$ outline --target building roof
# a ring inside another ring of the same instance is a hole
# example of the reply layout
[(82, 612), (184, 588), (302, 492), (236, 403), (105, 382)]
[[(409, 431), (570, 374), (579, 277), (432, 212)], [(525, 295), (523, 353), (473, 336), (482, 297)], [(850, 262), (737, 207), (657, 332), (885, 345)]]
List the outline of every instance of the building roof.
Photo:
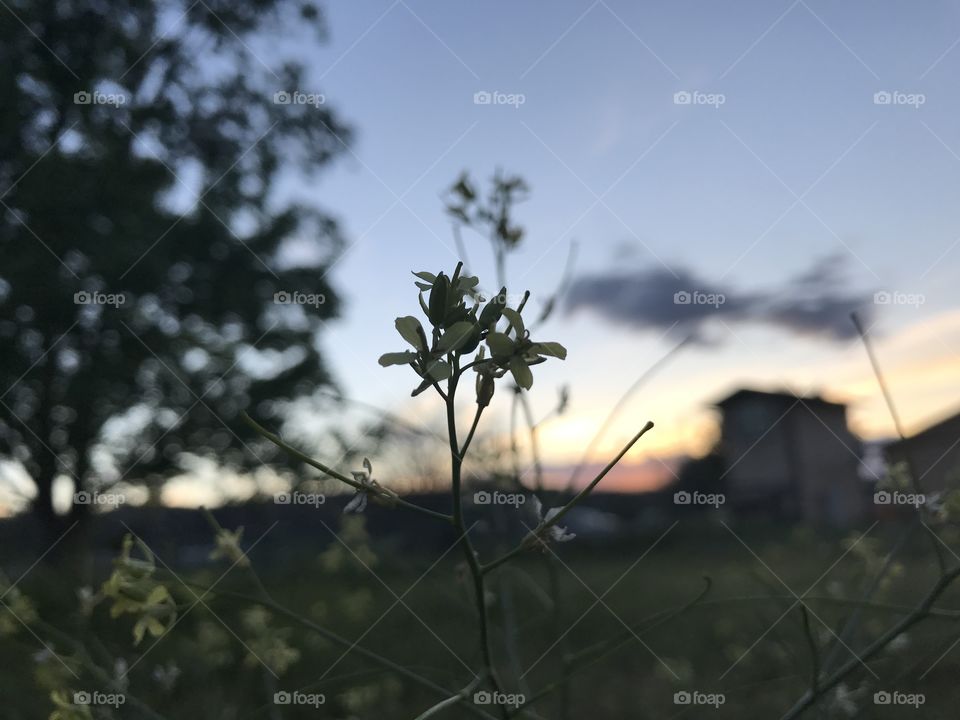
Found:
[(784, 403), (792, 403), (798, 400), (808, 405), (812, 404), (844, 408), (845, 404), (828, 401), (818, 395), (801, 395), (787, 391), (765, 391), (749, 388), (740, 388), (715, 401), (711, 405), (723, 409), (739, 401), (754, 399), (766, 399)]
[[(909, 441), (946, 429), (951, 425), (960, 422), (960, 412), (956, 412), (930, 424), (923, 429), (916, 432), (905, 439)], [(904, 441), (898, 439), (891, 443), (891, 447), (899, 445)]]

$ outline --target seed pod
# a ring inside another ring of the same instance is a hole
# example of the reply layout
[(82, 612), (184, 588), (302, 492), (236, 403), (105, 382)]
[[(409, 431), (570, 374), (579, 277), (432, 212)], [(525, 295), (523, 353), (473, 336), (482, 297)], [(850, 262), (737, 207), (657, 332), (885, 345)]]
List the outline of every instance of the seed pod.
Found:
[(489, 405), (494, 394), (495, 388), (495, 379), (491, 374), (484, 372), (479, 372), (477, 376), (476, 385), (477, 403), (479, 407), (485, 407)]

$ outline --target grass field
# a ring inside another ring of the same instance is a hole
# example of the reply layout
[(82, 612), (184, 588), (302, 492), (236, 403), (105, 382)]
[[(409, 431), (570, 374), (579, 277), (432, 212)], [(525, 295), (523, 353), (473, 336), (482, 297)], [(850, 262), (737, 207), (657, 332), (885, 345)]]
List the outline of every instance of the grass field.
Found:
[[(854, 631), (839, 642), (835, 635), (857, 610), (854, 603), (903, 529), (880, 525), (853, 545), (859, 535), (820, 534), (812, 530), (711, 525), (685, 520), (658, 539), (657, 533), (614, 544), (568, 543), (553, 557), (532, 554), (496, 573), (490, 597), (495, 656), (506, 690), (530, 698), (558, 683), (532, 706), (540, 718), (779, 718), (809, 686), (813, 655), (795, 594), (804, 595), (820, 667), (842, 663), (907, 612), (937, 578), (930, 547), (919, 531), (905, 549)], [(77, 663), (66, 636), (81, 640), (86, 651), (107, 674), (124, 675), (127, 694), (165, 717), (244, 718), (413, 718), (442, 697), (295, 622), (238, 596), (269, 597), (275, 602), (453, 692), (468, 684), (479, 663), (473, 610), (457, 547), (445, 555), (415, 556), (393, 552), (358, 525), (341, 529), (344, 544), (265, 562), (252, 553), (262, 587), (248, 571), (237, 567), (220, 580), (226, 564), (180, 577), (231, 595), (210, 594), (198, 605), (194, 590), (170, 577), (167, 584), (179, 604), (178, 622), (158, 642), (149, 636), (134, 647), (129, 618), (110, 619), (105, 602), (84, 618), (60, 575), (45, 566), (31, 573), (20, 586), (40, 617), (28, 630), (8, 616), (1, 650), (3, 717), (15, 720), (49, 717), (51, 689), (109, 692), (106, 680)], [(910, 632), (885, 654), (860, 667), (840, 689), (806, 716), (955, 718), (957, 650), (949, 649), (958, 633), (956, 619), (934, 616)], [(884, 691), (923, 695), (923, 705), (876, 705), (873, 693)], [(117, 710), (93, 705), (89, 717), (150, 717), (131, 700)], [(304, 692), (298, 699), (315, 705), (277, 705), (275, 692)], [(936, 607), (958, 607), (959, 593), (947, 592)], [(684, 691), (701, 704), (676, 704), (674, 695)], [(438, 717), (469, 717), (465, 709), (455, 706)], [(564, 659), (579, 655), (580, 662), (566, 664), (569, 678), (563, 687)]]

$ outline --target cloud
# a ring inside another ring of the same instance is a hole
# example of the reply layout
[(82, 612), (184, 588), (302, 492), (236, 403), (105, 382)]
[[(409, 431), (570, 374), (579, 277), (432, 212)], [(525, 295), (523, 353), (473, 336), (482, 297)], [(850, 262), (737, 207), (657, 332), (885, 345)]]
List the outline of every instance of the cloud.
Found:
[(613, 322), (640, 330), (657, 330), (677, 336), (690, 336), (700, 342), (706, 342), (705, 328), (711, 320), (721, 320), (725, 323), (765, 323), (800, 336), (814, 337), (830, 341), (843, 341), (856, 336), (856, 330), (848, 315), (857, 309), (866, 317), (871, 307), (872, 293), (851, 290), (844, 277), (842, 259), (832, 256), (819, 260), (777, 290), (749, 292), (721, 282), (712, 283), (687, 269), (645, 268), (634, 270), (617, 269), (576, 278), (570, 288), (567, 304), (570, 311), (586, 308)]

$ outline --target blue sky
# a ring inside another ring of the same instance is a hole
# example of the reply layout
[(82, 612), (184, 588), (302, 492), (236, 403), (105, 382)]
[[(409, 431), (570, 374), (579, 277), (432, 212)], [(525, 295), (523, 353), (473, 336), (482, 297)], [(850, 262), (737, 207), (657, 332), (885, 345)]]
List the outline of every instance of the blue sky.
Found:
[[(960, 334), (954, 287), (959, 264), (960, 96), (954, 82), (960, 62), (960, 7), (950, 3), (702, 2), (439, 2), (330, 2), (330, 42), (310, 54), (312, 92), (321, 92), (358, 130), (352, 150), (314, 188), (291, 183), (279, 191), (318, 200), (340, 219), (349, 247), (331, 272), (346, 301), (344, 316), (323, 340), (344, 393), (419, 420), (429, 414), (427, 404), (406, 398), (413, 381), (401, 368), (381, 369), (376, 361), (381, 352), (401, 348), (391, 320), (417, 310), (410, 270), (452, 268), (456, 250), (439, 195), (464, 168), (485, 182), (497, 167), (524, 175), (533, 191), (518, 215), (529, 232), (524, 247), (510, 258), (511, 289), (545, 297), (555, 288), (571, 239), (579, 243), (576, 276), (649, 271), (690, 273), (704, 282), (772, 298), (792, 293), (790, 281), (821, 262), (837, 271), (839, 290), (862, 297), (908, 426), (954, 409)], [(867, 437), (892, 431), (859, 343), (800, 335), (764, 322), (706, 320), (712, 343), (688, 347), (638, 394), (600, 452), (610, 451), (649, 417), (659, 423), (646, 448), (661, 454), (702, 449), (714, 420), (705, 404), (741, 383), (821, 392), (852, 401), (851, 421)], [(555, 462), (570, 462), (624, 388), (677, 343), (676, 333), (616, 322), (601, 310), (587, 308), (557, 314), (541, 333), (569, 346), (570, 359), (540, 368), (532, 397), (539, 411), (547, 412), (564, 382), (572, 385), (572, 411), (543, 430), (545, 448)], [(481, 238), (468, 238), (472, 272), (491, 278), (490, 253)], [(922, 295), (922, 305), (873, 305), (876, 290)], [(523, 94), (523, 105), (476, 105), (477, 91)], [(722, 105), (674, 103), (681, 91), (722, 95)], [(891, 104), (876, 104), (875, 92), (894, 93)]]

